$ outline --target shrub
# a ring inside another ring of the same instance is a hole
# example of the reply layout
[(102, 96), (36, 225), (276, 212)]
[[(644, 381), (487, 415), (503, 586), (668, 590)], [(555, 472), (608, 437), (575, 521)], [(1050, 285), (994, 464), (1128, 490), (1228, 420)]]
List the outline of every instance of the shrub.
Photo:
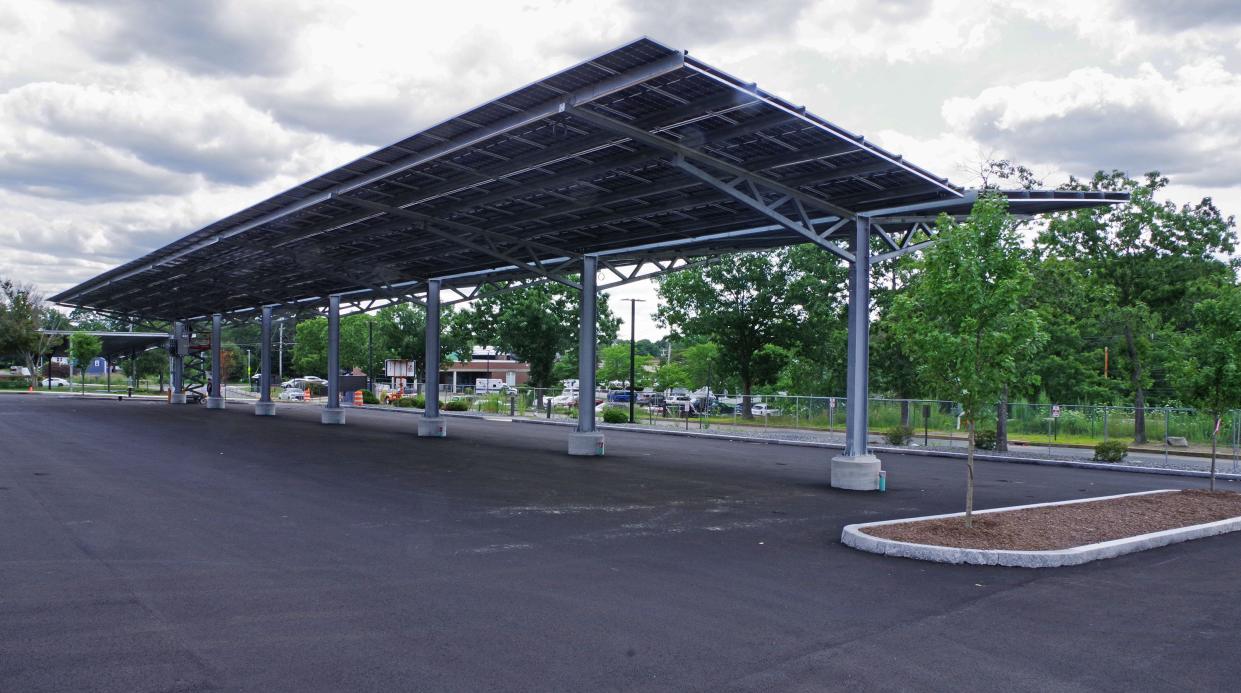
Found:
[(363, 390), (363, 402), (366, 404), (379, 404), (380, 402), (379, 398), (372, 392), (368, 390)]
[(979, 431), (975, 431), (975, 441), (974, 448), (981, 450), (995, 450), (997, 446), (997, 435), (995, 431), (989, 430), (983, 430)]
[(426, 404), (426, 400), (424, 395), (417, 395), (412, 398), (412, 406), (415, 408), (425, 408)]
[(911, 440), (913, 436), (913, 431), (911, 427), (898, 425), (889, 429), (885, 434), (886, 441), (889, 445), (900, 446), (907, 445)]
[(446, 411), (463, 412), (468, 410), (468, 403), (464, 400), (452, 400), (443, 404), (441, 408)]
[(1109, 462), (1120, 462), (1124, 460), (1128, 452), (1128, 443), (1118, 440), (1108, 440), (1096, 444), (1094, 458), (1095, 461)]
[(619, 407), (608, 407), (603, 410), (603, 419), (605, 423), (615, 424), (628, 423), (629, 417), (627, 409)]
[(405, 408), (412, 407), (416, 406), (415, 402), (415, 398), (407, 397), (401, 397), (394, 402), (396, 406)]

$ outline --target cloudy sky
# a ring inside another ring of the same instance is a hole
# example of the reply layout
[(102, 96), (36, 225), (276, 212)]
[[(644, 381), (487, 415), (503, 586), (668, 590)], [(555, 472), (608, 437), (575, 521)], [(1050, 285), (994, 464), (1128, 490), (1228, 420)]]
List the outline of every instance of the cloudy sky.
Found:
[[(1164, 171), (1174, 181), (1170, 196), (1180, 202), (1212, 195), (1226, 213), (1241, 213), (1241, 3), (1236, 0), (1042, 0), (1017, 3), (976, 0), (694, 0), (629, 0), (424, 3), (301, 0), (0, 2), (0, 275), (36, 283), (50, 293), (77, 283), (342, 163), (515, 88), (645, 34), (767, 88), (952, 180), (969, 185), (980, 160), (1005, 157), (1028, 164), (1050, 184), (1100, 168)], [(613, 309), (628, 315), (627, 297), (654, 298), (648, 283), (612, 291)], [(649, 318), (639, 318), (639, 336), (659, 334)]]

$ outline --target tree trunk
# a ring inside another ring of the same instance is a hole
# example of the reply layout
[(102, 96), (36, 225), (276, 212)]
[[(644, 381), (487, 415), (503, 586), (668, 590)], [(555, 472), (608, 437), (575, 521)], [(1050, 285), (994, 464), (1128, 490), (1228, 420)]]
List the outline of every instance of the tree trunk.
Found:
[[(25, 359), (29, 375), (29, 383), (30, 387), (37, 389), (40, 377), (38, 373), (33, 353), (27, 352), (25, 355)], [(50, 376), (50, 369), (49, 371), (49, 378)]]
[(753, 414), (751, 410), (752, 402), (751, 394), (752, 390), (752, 383), (748, 380), (743, 380), (743, 394), (741, 406), (742, 408), (742, 416), (744, 419), (753, 420)]
[(910, 404), (909, 400), (901, 400), (900, 419), (902, 427), (910, 427)]
[(998, 452), (1007, 452), (1007, 424), (1008, 414), (1007, 410), (1008, 404), (1008, 385), (1002, 386), (1000, 402), (997, 404), (996, 437), (995, 450)]
[(972, 516), (974, 496), (974, 455), (975, 429), (973, 417), (969, 418), (968, 425), (967, 477), (967, 483), (965, 524), (967, 529), (972, 528)]
[(1145, 422), (1145, 395), (1142, 383), (1142, 366), (1138, 356), (1136, 344), (1131, 327), (1126, 324), (1124, 332), (1128, 354), (1131, 361), (1131, 382), (1134, 392), (1134, 442), (1139, 444), (1147, 442)]
[(1219, 417), (1217, 416), (1215, 428), (1213, 429), (1212, 440), (1210, 478), (1210, 491), (1214, 492), (1215, 488), (1217, 465), (1217, 447), (1218, 429), (1220, 425)]

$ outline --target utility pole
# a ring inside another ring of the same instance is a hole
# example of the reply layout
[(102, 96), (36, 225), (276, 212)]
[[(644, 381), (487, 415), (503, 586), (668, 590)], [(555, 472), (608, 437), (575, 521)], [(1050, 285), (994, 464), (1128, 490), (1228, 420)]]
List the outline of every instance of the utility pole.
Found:
[(367, 374), (368, 390), (374, 393), (373, 370), (374, 363), (373, 356), (373, 319), (368, 319), (368, 357)]
[(282, 384), (284, 382), (283, 375), (283, 333), (284, 322), (282, 319), (279, 325), (278, 370), (279, 374), (279, 380)]
[(631, 302), (631, 317), (630, 322), (631, 328), (630, 351), (629, 399), (629, 419), (630, 423), (634, 422), (635, 412), (636, 390), (635, 386), (636, 376), (636, 371), (635, 366), (636, 360), (635, 347), (636, 325), (636, 303), (645, 301), (642, 299), (628, 298), (630, 299), (622, 299)]

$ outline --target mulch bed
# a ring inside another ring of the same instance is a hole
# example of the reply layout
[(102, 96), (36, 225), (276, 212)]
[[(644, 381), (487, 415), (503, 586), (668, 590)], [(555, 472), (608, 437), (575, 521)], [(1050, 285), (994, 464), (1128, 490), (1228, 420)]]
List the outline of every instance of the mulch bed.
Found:
[(973, 529), (966, 529), (963, 516), (958, 517), (867, 527), (861, 530), (868, 535), (905, 542), (962, 548), (1010, 550), (1057, 550), (1216, 521), (1241, 516), (1241, 493), (1186, 490), (1175, 492), (1125, 497), (1115, 499), (973, 515)]

